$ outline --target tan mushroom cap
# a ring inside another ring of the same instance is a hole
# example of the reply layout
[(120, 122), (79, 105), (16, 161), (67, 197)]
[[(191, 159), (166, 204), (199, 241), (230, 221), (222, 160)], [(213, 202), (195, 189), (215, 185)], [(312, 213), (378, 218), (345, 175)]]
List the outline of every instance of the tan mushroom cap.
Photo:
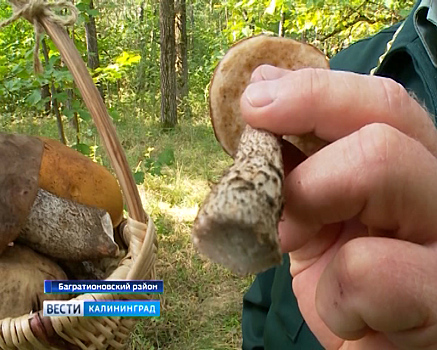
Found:
[(0, 319), (4, 319), (8, 317), (19, 317), (32, 311), (37, 312), (42, 308), (44, 300), (61, 300), (69, 298), (68, 294), (45, 294), (43, 288), (44, 280), (67, 280), (67, 275), (56, 263), (45, 256), (40, 254), (25, 246), (14, 244), (14, 246), (6, 248), (4, 252), (0, 257), (0, 278), (1, 282), (0, 287)]
[[(324, 54), (313, 46), (287, 38), (260, 35), (239, 41), (232, 47), (228, 51), (216, 68), (211, 83), (209, 97), (211, 118), (216, 138), (228, 154), (233, 157), (237, 149), (241, 135), (244, 129), (245, 123), (241, 117), (240, 108), (240, 98), (248, 85), (253, 71), (260, 65), (267, 64), (286, 69), (293, 70), (311, 67), (329, 69), (329, 62)], [(290, 141), (294, 141), (292, 137), (285, 137)], [(311, 141), (312, 137), (306, 137), (306, 140)], [(319, 142), (315, 141), (316, 147)]]
[(123, 219), (123, 197), (118, 183), (115, 177), (103, 166), (94, 162), (90, 159), (82, 154), (56, 140), (40, 137), (44, 144), (44, 148), (39, 175), (38, 184), (39, 187), (59, 197), (71, 200), (81, 204), (106, 210), (111, 217), (113, 227), (117, 227)]

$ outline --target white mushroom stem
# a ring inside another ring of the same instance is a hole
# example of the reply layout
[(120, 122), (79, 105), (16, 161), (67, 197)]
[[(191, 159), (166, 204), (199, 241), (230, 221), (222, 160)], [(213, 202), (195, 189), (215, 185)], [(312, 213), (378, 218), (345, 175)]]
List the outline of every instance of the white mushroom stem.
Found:
[(194, 223), (193, 232), (193, 242), (200, 252), (204, 254), (214, 261), (241, 275), (260, 272), (282, 262), (277, 230), (282, 211), (283, 204), (282, 189), (284, 176), (280, 143), (278, 139), (270, 133), (245, 126), (234, 161), (234, 165), (226, 172), (218, 184), (213, 188), (203, 204)]
[(80, 204), (54, 195), (40, 188), (26, 223), (20, 233), (18, 241), (37, 251), (62, 260), (79, 261), (117, 256), (119, 249), (113, 238), (113, 228), (110, 216), (105, 210)]

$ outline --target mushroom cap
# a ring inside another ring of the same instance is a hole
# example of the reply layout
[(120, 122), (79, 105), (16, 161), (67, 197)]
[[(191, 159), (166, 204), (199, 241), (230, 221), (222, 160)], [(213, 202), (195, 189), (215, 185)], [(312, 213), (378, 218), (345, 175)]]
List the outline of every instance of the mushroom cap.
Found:
[(109, 214), (112, 221), (113, 227), (117, 227), (123, 219), (123, 197), (118, 183), (115, 177), (103, 166), (94, 162), (90, 159), (77, 151), (72, 149), (58, 141), (49, 138), (39, 137), (44, 143), (44, 148), (38, 180), (38, 186), (43, 189), (61, 198), (68, 199), (87, 206), (100, 208), (106, 210)]
[(18, 317), (29, 313), (30, 311), (37, 312), (42, 308), (44, 300), (54, 300), (69, 299), (68, 294), (45, 294), (43, 288), (44, 280), (66, 280), (67, 276), (63, 270), (53, 261), (45, 256), (37, 253), (31, 249), (14, 243), (14, 246), (6, 248), (4, 252), (0, 257), (0, 319), (11, 317)]
[(240, 99), (245, 89), (248, 85), (253, 71), (260, 65), (267, 64), (290, 70), (296, 70), (309, 67), (329, 69), (329, 61), (321, 51), (311, 45), (288, 38), (276, 37), (265, 35), (260, 35), (239, 41), (230, 48), (216, 68), (210, 86), (209, 97), (210, 115), (215, 135), (223, 148), (230, 156), (234, 157), (238, 146), (241, 135), (246, 124), (241, 117), (240, 106)]
[(38, 189), (37, 180), (40, 167), (43, 150), (43, 143), (38, 139), (25, 135), (0, 133), (0, 242), (0, 253), (13, 241), (19, 236), (20, 231), (25, 223), (36, 197)]

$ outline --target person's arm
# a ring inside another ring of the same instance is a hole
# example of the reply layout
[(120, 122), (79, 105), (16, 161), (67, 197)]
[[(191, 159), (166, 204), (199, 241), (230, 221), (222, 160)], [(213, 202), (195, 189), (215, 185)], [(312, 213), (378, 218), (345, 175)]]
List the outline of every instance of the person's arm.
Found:
[(257, 275), (255, 280), (248, 291), (244, 296), (243, 300), (242, 333), (244, 333), (242, 350), (259, 350), (264, 349), (264, 330), (267, 317), (271, 304), (271, 290), (275, 274), (276, 268), (273, 268), (265, 272)]

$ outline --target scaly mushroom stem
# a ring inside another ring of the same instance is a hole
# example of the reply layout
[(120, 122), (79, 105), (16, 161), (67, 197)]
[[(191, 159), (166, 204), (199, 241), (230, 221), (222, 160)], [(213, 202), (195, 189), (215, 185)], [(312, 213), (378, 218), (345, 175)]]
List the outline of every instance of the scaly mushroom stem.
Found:
[(103, 209), (83, 205), (57, 196), (40, 188), (26, 222), (21, 231), (17, 241), (26, 245), (34, 250), (54, 258), (69, 261), (79, 261), (117, 256), (119, 249), (114, 240), (112, 223), (109, 214)]
[(278, 237), (278, 223), (281, 216), (283, 204), (282, 189), (284, 176), (280, 142), (277, 137), (268, 132), (254, 129), (246, 125), (234, 159), (234, 163), (214, 187), (202, 206), (194, 223), (193, 232), (193, 241), (198, 250), (212, 260), (239, 274), (258, 273), (280, 263), (282, 259)]

